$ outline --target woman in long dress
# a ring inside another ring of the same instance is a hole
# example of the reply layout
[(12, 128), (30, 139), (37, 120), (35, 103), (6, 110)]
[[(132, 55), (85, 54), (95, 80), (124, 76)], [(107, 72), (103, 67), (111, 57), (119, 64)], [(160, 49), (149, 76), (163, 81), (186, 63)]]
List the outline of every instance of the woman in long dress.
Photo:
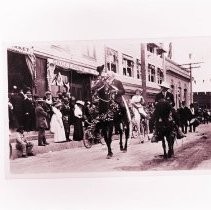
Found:
[(84, 103), (85, 102), (77, 100), (79, 101), (76, 101), (74, 112), (75, 119), (74, 122), (74, 127), (73, 140), (75, 141), (79, 141), (83, 139), (83, 134), (84, 136), (83, 129), (83, 122), (82, 124), (83, 116), (83, 109)]
[(51, 119), (50, 126), (51, 133), (52, 131), (54, 134), (54, 142), (62, 142), (66, 141), (66, 139), (64, 127), (62, 119), (62, 114), (60, 110), (62, 106), (62, 103), (59, 102), (52, 107), (53, 114)]
[[(140, 141), (140, 143), (144, 143), (144, 139), (143, 135), (144, 133), (144, 129), (141, 123), (141, 120), (142, 116), (146, 117), (147, 115), (143, 108), (144, 100), (143, 96), (141, 95), (142, 91), (139, 89), (138, 88), (135, 92), (135, 94), (132, 98), (131, 100), (132, 108), (134, 114), (134, 118), (133, 119), (135, 122), (137, 126), (138, 133)], [(142, 130), (142, 134), (141, 132)]]

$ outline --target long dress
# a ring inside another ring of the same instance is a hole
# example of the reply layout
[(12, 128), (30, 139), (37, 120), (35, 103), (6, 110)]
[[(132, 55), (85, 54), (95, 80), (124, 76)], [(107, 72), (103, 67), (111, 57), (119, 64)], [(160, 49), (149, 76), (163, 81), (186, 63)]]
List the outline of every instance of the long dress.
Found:
[(82, 108), (80, 108), (76, 103), (74, 112), (75, 118), (74, 123), (74, 127), (73, 140), (75, 141), (79, 141), (83, 139), (83, 134), (84, 136), (83, 130), (82, 119), (83, 115)]
[(54, 135), (54, 142), (62, 142), (66, 140), (65, 132), (63, 123), (62, 118), (62, 114), (59, 109), (58, 109), (54, 107), (52, 107), (52, 110), (54, 114), (52, 116), (50, 124), (50, 129), (52, 133), (53, 131)]

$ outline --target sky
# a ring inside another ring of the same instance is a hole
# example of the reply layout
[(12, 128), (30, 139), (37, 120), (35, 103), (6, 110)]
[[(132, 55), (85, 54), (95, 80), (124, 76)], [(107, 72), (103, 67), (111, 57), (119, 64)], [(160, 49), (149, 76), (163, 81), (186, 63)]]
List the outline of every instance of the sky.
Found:
[[(202, 62), (204, 63), (197, 64), (193, 64), (193, 68), (195, 66), (195, 67), (200, 66), (200, 68), (194, 68), (192, 70), (192, 74), (194, 78), (193, 85), (193, 91), (197, 91), (201, 90), (206, 91), (211, 91), (211, 68), (210, 70), (211, 64), (211, 37), (197, 37), (193, 38), (184, 38), (176, 39), (172, 41), (172, 50), (173, 52), (172, 59), (180, 64), (193, 63)], [(189, 54), (191, 54), (191, 59), (189, 58)], [(184, 66), (187, 67), (189, 66)]]

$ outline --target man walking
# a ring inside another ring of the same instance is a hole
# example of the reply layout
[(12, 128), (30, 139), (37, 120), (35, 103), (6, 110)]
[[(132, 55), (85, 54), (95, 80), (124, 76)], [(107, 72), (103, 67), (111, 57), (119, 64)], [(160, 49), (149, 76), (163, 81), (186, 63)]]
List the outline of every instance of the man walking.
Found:
[(36, 102), (37, 102), (37, 105), (35, 110), (36, 120), (36, 126), (38, 130), (38, 146), (44, 146), (49, 144), (46, 140), (45, 134), (45, 130), (48, 128), (47, 121), (46, 119), (48, 115), (47, 112), (45, 112), (42, 106), (43, 106), (44, 100), (42, 98), (38, 98)]

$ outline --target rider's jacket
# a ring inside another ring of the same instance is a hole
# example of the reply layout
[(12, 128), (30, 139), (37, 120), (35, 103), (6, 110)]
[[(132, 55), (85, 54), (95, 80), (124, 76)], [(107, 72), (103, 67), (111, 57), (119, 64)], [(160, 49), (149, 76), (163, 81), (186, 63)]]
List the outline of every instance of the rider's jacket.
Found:
[(165, 96), (163, 93), (163, 92), (158, 93), (155, 98), (155, 102), (158, 102), (163, 99), (167, 100), (171, 105), (173, 108), (175, 105), (175, 103), (173, 94), (167, 91)]
[(122, 97), (125, 93), (125, 90), (121, 81), (114, 79), (111, 84), (112, 86), (116, 87), (117, 93), (115, 96), (115, 100), (118, 104), (122, 105), (123, 101), (122, 102)]

